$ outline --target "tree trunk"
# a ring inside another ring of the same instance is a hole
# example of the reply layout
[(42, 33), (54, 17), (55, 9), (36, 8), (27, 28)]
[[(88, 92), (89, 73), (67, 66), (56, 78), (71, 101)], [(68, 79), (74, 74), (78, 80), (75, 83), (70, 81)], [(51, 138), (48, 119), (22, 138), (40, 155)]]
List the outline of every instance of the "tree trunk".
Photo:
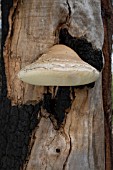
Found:
[(111, 87), (112, 78), (111, 71), (111, 59), (112, 47), (112, 43), (113, 25), (113, 8), (111, 4), (111, 1), (106, 0), (102, 0), (102, 13), (104, 28), (104, 39), (103, 52), (105, 59), (105, 65), (103, 71), (103, 102), (105, 118), (105, 147), (106, 165), (106, 170), (111, 170), (113, 165), (112, 152), (112, 109), (111, 94), (112, 96)]
[(29, 85), (20, 81), (17, 76), (20, 69), (36, 60), (49, 48), (55, 44), (61, 43), (67, 45), (78, 53), (82, 58), (84, 53), (90, 59), (84, 58), (84, 60), (95, 66), (101, 72), (102, 63), (100, 55), (103, 43), (103, 28), (101, 16), (101, 4), (99, 0), (94, 2), (89, 1), (69, 0), (70, 1), (61, 0), (29, 0), (29, 2), (26, 0), (16, 0), (12, 1), (4, 0), (2, 4), (3, 33), (2, 40), (3, 57), (2, 58), (2, 85), (1, 92), (0, 115), (1, 148), (0, 157), (1, 162), (0, 169), (15, 170), (21, 169), (32, 170), (46, 169), (51, 170), (104, 170), (105, 168), (104, 132), (104, 117), (102, 93), (102, 77), (100, 72), (100, 77), (95, 84), (76, 87), (41, 87)]

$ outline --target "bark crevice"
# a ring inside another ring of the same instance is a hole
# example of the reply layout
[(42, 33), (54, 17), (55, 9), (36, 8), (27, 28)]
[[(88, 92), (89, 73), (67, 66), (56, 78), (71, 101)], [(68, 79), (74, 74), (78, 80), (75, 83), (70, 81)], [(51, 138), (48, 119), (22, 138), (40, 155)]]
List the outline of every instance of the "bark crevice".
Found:
[[(52, 121), (55, 128), (55, 129), (59, 129), (65, 118), (66, 114), (68, 114), (68, 109), (71, 108), (71, 104), (72, 102), (70, 96), (71, 90), (70, 92), (70, 87), (58, 87), (56, 95), (53, 98), (51, 93), (48, 93), (44, 94), (43, 107), (49, 114), (50, 112), (50, 116), (49, 116), (51, 120)], [(54, 122), (54, 117), (57, 120), (55, 121)], [(56, 123), (57, 121), (57, 125)]]
[(67, 17), (66, 22), (67, 23), (69, 24), (69, 21), (71, 17), (71, 7), (68, 0), (66, 2), (68, 6), (68, 10), (69, 12)]
[(67, 163), (68, 165), (68, 160), (72, 150), (72, 144), (70, 131), (72, 120), (72, 116), (71, 119), (71, 123), (70, 124), (68, 133), (69, 137), (69, 142), (70, 140), (69, 145), (69, 150), (65, 161), (63, 165), (63, 170), (65, 170)]

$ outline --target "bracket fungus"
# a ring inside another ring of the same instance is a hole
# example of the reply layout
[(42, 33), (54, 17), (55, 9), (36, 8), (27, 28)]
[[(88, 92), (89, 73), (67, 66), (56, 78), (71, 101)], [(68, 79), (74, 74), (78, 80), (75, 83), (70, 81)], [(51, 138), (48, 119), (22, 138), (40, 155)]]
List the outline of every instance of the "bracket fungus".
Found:
[(94, 82), (98, 79), (99, 75), (99, 71), (87, 63), (82, 60), (77, 54), (77, 53), (70, 48), (64, 45), (55, 45), (52, 47), (35, 62), (29, 65), (24, 68), (18, 73), (18, 77), (24, 82), (34, 85), (45, 86), (75, 86), (88, 84)]

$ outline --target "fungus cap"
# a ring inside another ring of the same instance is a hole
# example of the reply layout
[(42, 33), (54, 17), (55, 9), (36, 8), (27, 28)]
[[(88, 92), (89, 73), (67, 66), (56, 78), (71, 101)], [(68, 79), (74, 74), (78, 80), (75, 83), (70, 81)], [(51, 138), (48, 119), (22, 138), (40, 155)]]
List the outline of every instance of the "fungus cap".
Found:
[(75, 52), (70, 48), (64, 45), (56, 45), (52, 47), (35, 62), (29, 65), (24, 68), (18, 73), (18, 77), (24, 82), (34, 85), (51, 86), (75, 86), (87, 84), (91, 83), (97, 80), (99, 76), (99, 72), (93, 67), (87, 63), (82, 60), (77, 54), (76, 52)]

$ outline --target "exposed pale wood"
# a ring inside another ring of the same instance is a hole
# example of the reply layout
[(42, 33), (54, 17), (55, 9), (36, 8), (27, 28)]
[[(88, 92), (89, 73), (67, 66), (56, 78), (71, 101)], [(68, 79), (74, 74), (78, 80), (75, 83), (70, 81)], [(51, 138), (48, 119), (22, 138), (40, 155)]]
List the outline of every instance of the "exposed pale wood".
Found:
[[(46, 169), (51, 170), (62, 170), (60, 169), (72, 170), (76, 169), (77, 170), (104, 170), (104, 142), (103, 144), (104, 137), (104, 133), (103, 129), (104, 127), (103, 114), (101, 114), (103, 111), (101, 103), (102, 97), (101, 99), (100, 82), (97, 82), (96, 87), (92, 90), (84, 89), (80, 90), (75, 88), (75, 93), (76, 97), (73, 103), (70, 111), (67, 116), (65, 124), (59, 131), (55, 130), (49, 118), (42, 118), (38, 129), (35, 135), (36, 138), (31, 153), (30, 157), (29, 162), (26, 169), (29, 170), (42, 170)], [(59, 149), (60, 151), (58, 154), (55, 149)], [(95, 97), (92, 96), (95, 94)]]
[[(11, 9), (14, 15), (10, 13), (9, 20), (11, 22), (10, 29), (6, 42), (4, 52), (5, 65), (8, 89), (8, 96), (11, 100), (13, 105), (26, 103), (28, 104), (37, 102), (43, 98), (43, 94), (47, 88), (41, 87), (37, 87), (22, 83), (17, 77), (17, 74), (20, 69), (25, 66), (39, 58), (41, 54), (54, 44), (58, 44), (58, 32), (60, 27), (67, 27), (71, 35), (79, 37), (84, 36), (92, 43), (94, 48), (102, 48), (103, 40), (103, 30), (101, 16), (100, 0), (99, 0), (94, 3), (88, 0), (86, 1), (72, 0), (68, 1), (64, 0), (60, 1), (61, 0), (28, 0), (30, 1), (25, 0), (17, 2), (15, 7)], [(43, 108), (42, 110), (40, 123), (36, 129), (34, 143), (24, 169), (31, 170), (42, 170), (46, 169), (51, 170), (60, 170), (64, 169), (69, 170), (105, 170), (104, 151), (104, 118), (102, 98), (102, 94), (101, 75), (99, 79), (96, 83), (94, 88), (75, 89), (75, 98), (72, 102), (72, 105), (68, 112), (67, 116), (63, 125), (59, 130), (55, 130), (48, 116), (49, 112), (44, 118)], [(54, 96), (52, 87), (50, 89), (53, 96)]]

